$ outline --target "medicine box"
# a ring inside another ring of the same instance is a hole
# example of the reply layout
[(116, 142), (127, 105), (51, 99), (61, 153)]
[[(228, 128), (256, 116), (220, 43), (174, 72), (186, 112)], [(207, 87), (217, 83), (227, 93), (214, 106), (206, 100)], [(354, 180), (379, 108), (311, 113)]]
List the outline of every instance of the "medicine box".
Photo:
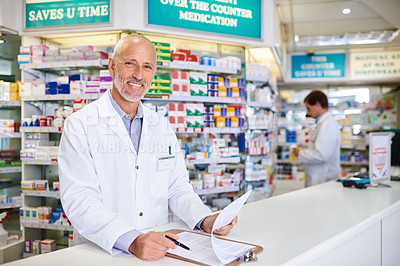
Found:
[(41, 254), (49, 253), (50, 252), (55, 251), (56, 247), (56, 241), (51, 239), (46, 239), (41, 241)]

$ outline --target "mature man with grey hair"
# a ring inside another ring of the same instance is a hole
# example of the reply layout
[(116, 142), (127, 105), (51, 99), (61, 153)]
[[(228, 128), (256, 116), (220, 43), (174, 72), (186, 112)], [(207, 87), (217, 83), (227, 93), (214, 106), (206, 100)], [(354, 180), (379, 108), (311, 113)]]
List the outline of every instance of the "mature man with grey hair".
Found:
[[(113, 57), (109, 59), (109, 71), (113, 79), (113, 88), (105, 93), (97, 100), (66, 119), (59, 149), (59, 172), (61, 187), (61, 199), (63, 207), (71, 223), (83, 237), (95, 243), (112, 254), (119, 250), (134, 254), (143, 260), (157, 260), (164, 256), (167, 250), (176, 246), (172, 241), (166, 238), (162, 232), (153, 232), (143, 233), (139, 230), (167, 223), (169, 209), (180, 217), (191, 229), (198, 228), (210, 233), (213, 225), (218, 214), (213, 214), (201, 201), (190, 185), (184, 160), (176, 137), (167, 120), (144, 106), (140, 101), (149, 89), (156, 70), (156, 51), (151, 41), (141, 35), (131, 35), (123, 38), (116, 44)], [(214, 232), (226, 236), (237, 221), (236, 217), (230, 224), (218, 229)], [(179, 239), (177, 235), (167, 234), (170, 238)]]

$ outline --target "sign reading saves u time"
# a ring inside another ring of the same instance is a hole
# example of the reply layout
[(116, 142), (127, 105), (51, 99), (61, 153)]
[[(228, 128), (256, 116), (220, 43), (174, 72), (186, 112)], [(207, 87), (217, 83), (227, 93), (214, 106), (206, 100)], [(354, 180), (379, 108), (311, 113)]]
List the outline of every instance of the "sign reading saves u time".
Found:
[(91, 1), (69, 0), (67, 1), (54, 1), (30, 3), (26, 3), (26, 9), (25, 16), (26, 28), (50, 27), (57, 26), (65, 26), (89, 24), (100, 23), (110, 23), (110, 0), (95, 0)]
[(210, 32), (226, 34), (245, 37), (257, 38), (261, 38), (261, 0), (169, 0), (148, 0), (148, 24), (165, 26)]

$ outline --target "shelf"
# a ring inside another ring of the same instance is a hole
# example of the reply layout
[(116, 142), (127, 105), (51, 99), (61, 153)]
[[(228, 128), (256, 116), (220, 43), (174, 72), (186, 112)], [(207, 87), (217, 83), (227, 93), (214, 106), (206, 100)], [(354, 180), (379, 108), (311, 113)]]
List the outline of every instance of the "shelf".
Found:
[(246, 105), (246, 101), (243, 99), (239, 98), (219, 97), (197, 96), (187, 96), (169, 95), (165, 95), (169, 98), (143, 98), (143, 101), (165, 102), (196, 102), (211, 103), (232, 104), (237, 104)]
[(303, 164), (301, 163), (296, 161), (282, 160), (277, 160), (277, 163), (286, 164)]
[(24, 241), (23, 239), (19, 239), (17, 240), (8, 240), (6, 245), (2, 246), (0, 246), (0, 251), (2, 251), (14, 246), (18, 245), (25, 242)]
[(28, 159), (21, 159), (21, 162), (26, 165), (56, 165), (58, 164), (57, 160), (44, 160)]
[(244, 133), (245, 131), (244, 129), (240, 128), (176, 128), (175, 131), (175, 133), (183, 133), (194, 134), (201, 133), (208, 134), (206, 133), (217, 134), (231, 134)]
[(255, 102), (250, 101), (248, 103), (247, 101), (247, 106), (250, 107), (256, 107), (269, 109), (271, 110), (273, 106), (272, 107), (272, 103)]
[(273, 133), (276, 131), (268, 128), (248, 128), (248, 130), (255, 130), (253, 131), (257, 130), (266, 131), (263, 133)]
[(21, 127), (20, 130), (21, 132), (28, 133), (62, 133), (62, 128), (52, 127)]
[(215, 194), (220, 193), (235, 192), (240, 190), (240, 186), (232, 186), (228, 187), (219, 187), (207, 189), (195, 189), (195, 191), (198, 195), (202, 195)]
[(169, 65), (158, 65), (157, 68), (160, 69), (173, 69), (190, 70), (219, 73), (228, 74), (237, 74), (237, 69), (224, 68), (220, 67), (211, 66), (195, 64), (184, 62), (171, 62), (167, 64)]
[(222, 163), (240, 163), (240, 157), (232, 157), (228, 158), (210, 158), (198, 160), (194, 160), (189, 162), (189, 164), (205, 164)]
[(25, 96), (21, 97), (22, 102), (23, 101), (50, 101), (65, 100), (84, 99), (97, 99), (103, 94), (94, 93), (92, 94), (66, 94), (46, 95), (37, 95)]
[(6, 203), (4, 204), (0, 204), (0, 209), (7, 209), (14, 208), (18, 208), (22, 207), (22, 204), (12, 203)]
[(0, 133), (0, 138), (21, 138), (21, 133), (19, 132), (16, 132), (12, 133)]
[(50, 62), (38, 63), (22, 64), (20, 65), (20, 69), (43, 69), (56, 68), (77, 67), (98, 67), (102, 68), (108, 65), (108, 60), (106, 59), (98, 59), (96, 60), (92, 60), (70, 61), (66, 61)]
[(260, 82), (264, 82), (264, 83), (268, 82), (268, 77), (260, 77), (246, 76), (245, 80), (248, 81)]
[(46, 191), (28, 190), (22, 190), (22, 194), (26, 196), (30, 196), (45, 197), (56, 198), (60, 198), (60, 192), (58, 191)]
[(340, 163), (341, 165), (354, 166), (368, 166), (369, 164), (369, 162), (353, 162), (341, 161)]
[(21, 106), (21, 102), (19, 101), (6, 101), (0, 100), (0, 106), (16, 107), (17, 107)]
[(350, 145), (341, 144), (341, 149), (348, 149), (361, 150), (365, 150), (367, 149), (367, 145), (363, 144), (365, 145), (361, 145), (349, 144)]
[(23, 226), (31, 228), (48, 229), (54, 230), (71, 231), (73, 230), (73, 227), (70, 225), (59, 225), (51, 224), (39, 223), (21, 222), (21, 226)]
[(11, 167), (0, 168), (0, 174), (9, 173), (20, 173), (21, 171), (21, 167), (19, 166), (20, 167), (15, 167), (9, 166)]

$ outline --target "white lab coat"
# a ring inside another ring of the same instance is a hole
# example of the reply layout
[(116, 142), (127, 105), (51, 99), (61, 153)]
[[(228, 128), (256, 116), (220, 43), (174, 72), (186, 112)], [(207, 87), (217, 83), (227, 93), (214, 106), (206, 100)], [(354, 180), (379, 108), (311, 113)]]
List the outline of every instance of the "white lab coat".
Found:
[(310, 139), (311, 140), (308, 148), (300, 151), (298, 157), (298, 161), (305, 164), (306, 184), (307, 187), (329, 181), (340, 177), (340, 131), (336, 121), (330, 112), (326, 112), (318, 121)]
[[(67, 216), (73, 225), (83, 237), (95, 243), (112, 254), (117, 253), (113, 246), (120, 236), (133, 229), (141, 230), (168, 222), (168, 207), (184, 221), (190, 228), (194, 228), (201, 219), (211, 214), (209, 208), (204, 205), (189, 183), (187, 169), (174, 132), (168, 122), (166, 118), (161, 117), (153, 111), (143, 106), (144, 113), (141, 138), (138, 156), (135, 150), (122, 120), (112, 106), (107, 92), (102, 97), (66, 119), (59, 149), (59, 169), (61, 200)], [(169, 159), (171, 153), (175, 158)]]

